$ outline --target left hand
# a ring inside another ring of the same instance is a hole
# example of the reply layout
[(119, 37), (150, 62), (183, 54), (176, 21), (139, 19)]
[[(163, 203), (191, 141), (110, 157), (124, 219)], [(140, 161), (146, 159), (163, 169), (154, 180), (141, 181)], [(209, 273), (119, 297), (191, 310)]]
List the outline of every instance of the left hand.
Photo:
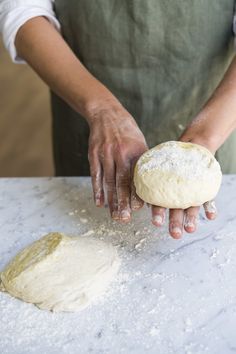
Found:
[[(236, 102), (235, 98), (236, 86), (236, 57), (234, 57), (226, 73), (211, 97), (196, 117), (183, 133), (179, 140), (186, 142), (192, 142), (204, 146), (214, 154), (221, 145), (225, 142), (228, 137), (236, 128)], [(197, 226), (197, 218), (199, 211), (199, 207), (192, 207), (185, 210), (178, 209), (170, 210), (169, 226), (170, 234), (173, 238), (180, 238), (184, 228), (186, 232), (190, 233), (195, 231)], [(152, 206), (153, 222), (156, 226), (160, 226), (164, 223), (165, 213), (165, 209), (160, 207)], [(207, 218), (212, 221), (216, 216), (216, 209), (213, 201), (204, 204), (205, 213)]]
[[(170, 209), (169, 214), (169, 232), (172, 237), (176, 239), (181, 238), (184, 230), (188, 233), (192, 233), (196, 231), (197, 227), (197, 223), (200, 207), (191, 207), (187, 209)], [(159, 227), (163, 225), (165, 221), (165, 215), (166, 211), (165, 208), (152, 205), (152, 222), (155, 226)], [(217, 210), (214, 201), (209, 201), (203, 205), (205, 212), (205, 214), (208, 220), (214, 220), (217, 215)], [(184, 134), (179, 140), (187, 142), (190, 142), (205, 146), (209, 150), (214, 154), (215, 152), (213, 148), (209, 146), (209, 144), (204, 142), (201, 138), (188, 138), (188, 134)]]

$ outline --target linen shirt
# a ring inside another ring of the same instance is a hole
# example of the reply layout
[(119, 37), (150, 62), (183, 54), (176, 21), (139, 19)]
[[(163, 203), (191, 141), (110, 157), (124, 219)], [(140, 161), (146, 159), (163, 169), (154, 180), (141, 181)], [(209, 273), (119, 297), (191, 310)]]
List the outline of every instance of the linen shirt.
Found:
[[(18, 56), (15, 44), (15, 38), (18, 30), (24, 23), (32, 18), (39, 16), (43, 16), (47, 18), (58, 31), (60, 31), (60, 24), (53, 10), (53, 4), (54, 0), (0, 0), (0, 32), (2, 33), (3, 39), (4, 44), (10, 55), (14, 63), (24, 63), (23, 59)], [(236, 31), (236, 14), (233, 20), (232, 29), (235, 35)]]

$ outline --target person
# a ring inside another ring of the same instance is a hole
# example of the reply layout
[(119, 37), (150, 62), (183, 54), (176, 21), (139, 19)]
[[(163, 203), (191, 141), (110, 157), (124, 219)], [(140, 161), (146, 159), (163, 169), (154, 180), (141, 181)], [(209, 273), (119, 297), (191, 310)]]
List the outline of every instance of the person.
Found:
[[(103, 207), (106, 194), (112, 218), (127, 223), (131, 217), (131, 211), (140, 209), (144, 203), (136, 196), (132, 182), (132, 173), (135, 162), (144, 151), (160, 142), (178, 139), (203, 145), (216, 155), (225, 173), (234, 173), (236, 169), (236, 64), (233, 33), (234, 0), (196, 1), (176, 0), (138, 0), (134, 1), (102, 0), (93, 1), (83, 0), (0, 0), (0, 27), (5, 45), (15, 62), (27, 62), (50, 87), (53, 117), (53, 143), (56, 175), (73, 176), (91, 174), (95, 204)], [(193, 207), (186, 210), (169, 210), (169, 232), (172, 237), (180, 238), (184, 230), (190, 233), (196, 231), (199, 208)], [(160, 227), (165, 221), (165, 209), (158, 206), (152, 206), (152, 222)], [(214, 219), (216, 215), (214, 203), (208, 202), (205, 206), (207, 219)]]

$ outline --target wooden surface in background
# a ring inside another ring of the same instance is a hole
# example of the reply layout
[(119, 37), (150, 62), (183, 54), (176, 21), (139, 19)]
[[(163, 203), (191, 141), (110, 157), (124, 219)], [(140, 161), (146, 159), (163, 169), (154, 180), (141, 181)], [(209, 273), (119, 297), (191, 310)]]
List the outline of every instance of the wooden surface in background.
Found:
[(47, 87), (27, 65), (19, 65), (13, 64), (0, 39), (0, 177), (29, 176), (49, 176), (53, 175), (53, 166), (51, 140), (51, 118), (49, 100), (49, 95)]

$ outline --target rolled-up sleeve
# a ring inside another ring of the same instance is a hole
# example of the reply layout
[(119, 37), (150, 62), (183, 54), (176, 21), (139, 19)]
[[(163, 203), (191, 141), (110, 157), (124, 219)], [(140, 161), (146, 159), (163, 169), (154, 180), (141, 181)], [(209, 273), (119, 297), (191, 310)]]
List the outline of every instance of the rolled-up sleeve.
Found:
[(43, 16), (47, 18), (59, 32), (60, 30), (60, 25), (57, 19), (53, 10), (53, 0), (0, 0), (0, 31), (2, 34), (4, 44), (10, 55), (14, 63), (26, 63), (23, 59), (18, 56), (17, 51), (15, 45), (15, 39), (17, 32), (22, 25), (27, 21), (32, 18), (39, 16)]

